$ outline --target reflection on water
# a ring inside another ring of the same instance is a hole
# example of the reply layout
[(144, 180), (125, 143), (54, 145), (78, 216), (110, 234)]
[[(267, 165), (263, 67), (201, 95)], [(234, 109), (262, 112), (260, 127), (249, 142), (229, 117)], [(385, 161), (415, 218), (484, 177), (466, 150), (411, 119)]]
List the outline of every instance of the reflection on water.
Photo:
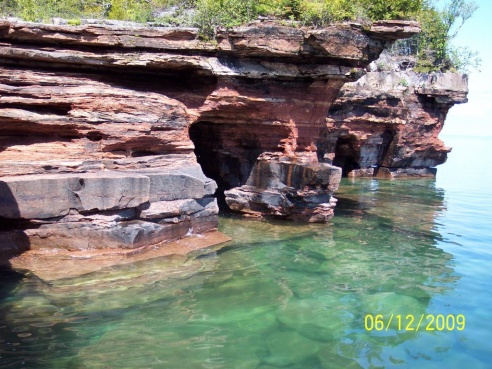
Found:
[(192, 259), (155, 259), (111, 269), (77, 278), (56, 281), (48, 284), (31, 277), (13, 282), (3, 277), (0, 310), (0, 368), (243, 368), (247, 369), (288, 368), (454, 368), (461, 367), (486, 368), (485, 355), (466, 345), (466, 332), (410, 332), (392, 324), (388, 330), (367, 332), (364, 328), (365, 314), (413, 314), (466, 314), (471, 320), (470, 311), (454, 311), (452, 301), (461, 276), (455, 271), (454, 257), (440, 246), (443, 239), (437, 221), (445, 209), (445, 194), (431, 181), (345, 181), (338, 194), (337, 215), (329, 225), (302, 225), (290, 223), (262, 222), (227, 217), (221, 218), (221, 230), (235, 240), (216, 253)]

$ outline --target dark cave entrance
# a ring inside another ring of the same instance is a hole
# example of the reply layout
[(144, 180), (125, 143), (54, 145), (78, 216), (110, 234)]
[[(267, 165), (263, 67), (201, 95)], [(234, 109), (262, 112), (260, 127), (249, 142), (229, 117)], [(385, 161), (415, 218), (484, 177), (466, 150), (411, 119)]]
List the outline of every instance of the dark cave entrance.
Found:
[(360, 145), (358, 140), (356, 136), (352, 135), (347, 135), (345, 136), (340, 136), (336, 143), (335, 152), (335, 156), (333, 161), (333, 165), (337, 166), (342, 168), (342, 176), (346, 178), (349, 172), (355, 169), (359, 169), (360, 167), (359, 161), (360, 157)]
[(229, 210), (225, 202), (224, 191), (244, 185), (248, 179), (259, 155), (266, 150), (262, 145), (261, 135), (269, 136), (268, 128), (251, 125), (246, 126), (238, 123), (216, 123), (208, 121), (200, 121), (191, 125), (189, 132), (190, 137), (194, 144), (197, 160), (206, 176), (216, 181), (218, 187), (216, 194), (220, 210)]

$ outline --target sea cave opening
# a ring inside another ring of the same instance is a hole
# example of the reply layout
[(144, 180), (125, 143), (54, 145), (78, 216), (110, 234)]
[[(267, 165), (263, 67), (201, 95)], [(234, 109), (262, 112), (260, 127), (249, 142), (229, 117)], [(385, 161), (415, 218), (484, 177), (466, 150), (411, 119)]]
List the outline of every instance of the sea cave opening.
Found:
[(347, 177), (349, 172), (355, 169), (359, 169), (360, 167), (359, 161), (360, 157), (360, 145), (358, 140), (356, 136), (352, 135), (347, 135), (345, 136), (340, 136), (337, 140), (335, 148), (335, 156), (333, 160), (333, 165), (337, 166), (342, 168), (342, 176)]
[(236, 123), (221, 124), (208, 121), (200, 121), (193, 124), (189, 130), (189, 135), (195, 146), (195, 153), (197, 160), (206, 176), (216, 181), (218, 188), (215, 194), (218, 200), (219, 207), (221, 211), (228, 211), (229, 209), (225, 201), (224, 191), (241, 186), (245, 184), (254, 165), (259, 155), (264, 151), (261, 147), (254, 131), (258, 132), (258, 130), (249, 130), (245, 133), (243, 128)]
[(203, 120), (192, 124), (189, 129), (189, 135), (194, 144), (197, 160), (206, 176), (216, 181), (218, 187), (216, 194), (220, 210), (225, 211), (229, 210), (225, 200), (224, 191), (245, 185), (259, 156), (265, 152), (274, 152), (278, 151), (283, 139), (289, 135), (289, 126), (271, 125), (261, 123), (240, 121), (219, 123), (209, 120)]

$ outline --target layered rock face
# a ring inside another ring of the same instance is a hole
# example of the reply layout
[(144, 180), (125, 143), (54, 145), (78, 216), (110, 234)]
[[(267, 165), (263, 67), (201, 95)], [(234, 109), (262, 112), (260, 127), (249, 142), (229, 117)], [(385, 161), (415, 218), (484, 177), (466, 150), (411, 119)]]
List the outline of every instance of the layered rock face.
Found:
[(317, 159), (317, 143), (328, 109), (344, 83), (358, 78), (366, 66), (397, 38), (409, 36), (419, 31), (413, 22), (378, 22), (367, 31), (356, 25), (333, 26), (322, 30), (306, 30), (261, 23), (220, 33), (214, 42), (201, 42), (196, 30), (102, 25), (58, 26), (0, 21), (0, 209), (2, 254), (4, 259), (22, 250), (49, 247), (79, 250), (115, 247), (133, 249), (217, 228), (216, 180), (225, 200), (232, 209), (255, 215), (273, 215), (296, 220), (325, 221), (333, 215), (331, 194), (338, 186), (340, 170)]
[[(445, 162), (450, 149), (438, 138), (449, 109), (455, 104), (467, 102), (468, 83), (467, 76), (452, 72), (442, 73), (420, 74), (410, 70), (400, 70), (395, 60), (384, 54), (379, 61), (372, 65), (373, 70), (355, 82), (346, 84), (331, 107), (328, 116), (322, 139), (318, 142), (319, 154), (329, 162), (342, 168), (343, 174), (354, 177), (375, 176), (386, 178), (424, 176), (435, 176), (434, 167)], [(377, 64), (395, 67), (382, 71), (378, 70)]]
[[(219, 87), (210, 97), (201, 111), (200, 120), (190, 128), (190, 134), (196, 146), (197, 157), (206, 175), (217, 180), (219, 187), (219, 199), (231, 209), (253, 216), (272, 216), (301, 221), (328, 221), (333, 215), (334, 201), (331, 196), (338, 186), (341, 171), (327, 163), (320, 163), (317, 156), (317, 142), (325, 122), (326, 113), (343, 83), (359, 78), (370, 61), (397, 38), (408, 37), (418, 31), (415, 23), (379, 22), (366, 32), (354, 25), (337, 29), (333, 27), (322, 30), (291, 30), (290, 41), (280, 40), (286, 33), (279, 28), (260, 31), (246, 29), (248, 39), (234, 44), (257, 46), (261, 45), (269, 51), (269, 55), (263, 53), (261, 65), (262, 73), (249, 73), (247, 78), (219, 78)], [(239, 65), (249, 65), (250, 72), (258, 69), (250, 60)], [(285, 50), (273, 61), (271, 52), (278, 52), (281, 47)], [(301, 175), (311, 173), (302, 180), (291, 180), (292, 176)], [(268, 177), (258, 182), (258, 177)]]

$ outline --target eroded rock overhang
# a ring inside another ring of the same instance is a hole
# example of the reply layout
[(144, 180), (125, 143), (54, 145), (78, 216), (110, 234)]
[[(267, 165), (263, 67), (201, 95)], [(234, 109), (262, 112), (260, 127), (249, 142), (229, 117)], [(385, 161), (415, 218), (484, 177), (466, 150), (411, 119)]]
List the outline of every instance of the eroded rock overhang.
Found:
[(2, 221), (2, 251), (4, 259), (22, 249), (50, 247), (85, 249), (114, 247), (135, 248), (216, 229), (218, 209), (214, 195), (215, 185), (205, 175), (218, 182), (226, 203), (235, 210), (257, 215), (273, 215), (295, 220), (326, 221), (333, 215), (332, 193), (338, 186), (340, 170), (318, 160), (316, 144), (328, 110), (342, 85), (363, 75), (364, 67), (396, 39), (413, 35), (420, 30), (415, 22), (377, 22), (369, 30), (353, 23), (312, 30), (260, 23), (221, 32), (213, 42), (200, 41), (196, 29), (87, 25), (74, 27), (0, 21), (0, 217)]
[[(329, 111), (318, 146), (319, 154), (335, 165), (342, 167), (344, 176), (357, 177), (404, 178), (415, 177), (434, 177), (436, 172), (434, 167), (445, 162), (450, 149), (438, 137), (443, 127), (449, 110), (453, 105), (467, 102), (468, 78), (466, 74), (451, 72), (417, 73), (407, 66), (408, 62), (407, 58), (393, 56), (385, 52), (376, 62), (371, 64), (369, 72), (357, 81), (345, 84)], [(385, 70), (379, 70), (378, 65), (383, 65)]]

